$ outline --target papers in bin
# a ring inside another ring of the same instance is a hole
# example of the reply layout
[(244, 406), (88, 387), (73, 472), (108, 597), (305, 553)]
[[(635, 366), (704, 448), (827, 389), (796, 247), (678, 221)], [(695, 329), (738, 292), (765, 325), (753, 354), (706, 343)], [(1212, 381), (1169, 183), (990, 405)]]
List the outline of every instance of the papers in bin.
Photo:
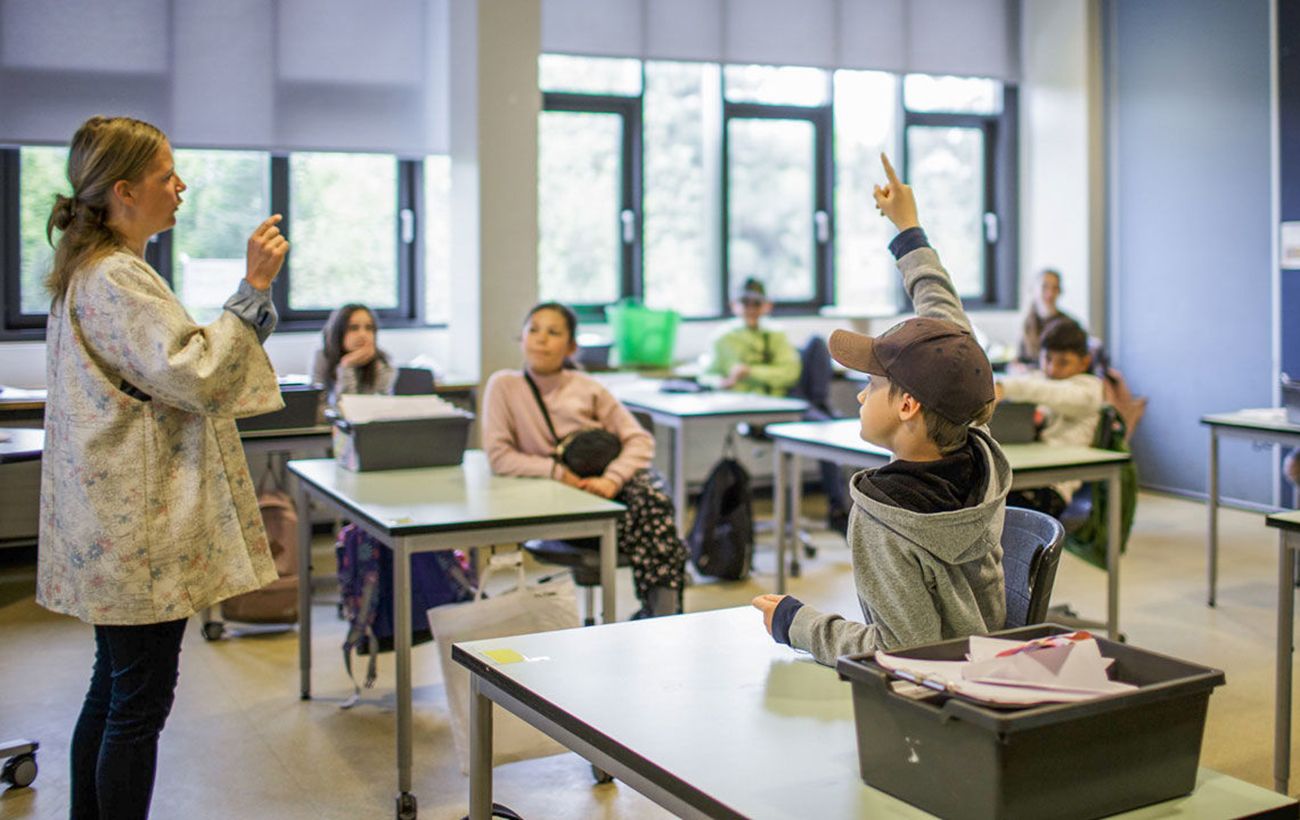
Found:
[(339, 397), (338, 410), (343, 418), (357, 425), (377, 421), (438, 417), (459, 415), (461, 411), (449, 402), (436, 395), (398, 396), (362, 394), (345, 394)]
[(1026, 642), (971, 635), (967, 661), (941, 661), (914, 659), (877, 652), (874, 657), (878, 664), (905, 679), (991, 705), (1022, 706), (1055, 702), (1075, 702), (1136, 689), (1134, 685), (1110, 680), (1106, 672), (1114, 660), (1101, 656), (1097, 642), (1091, 638)]

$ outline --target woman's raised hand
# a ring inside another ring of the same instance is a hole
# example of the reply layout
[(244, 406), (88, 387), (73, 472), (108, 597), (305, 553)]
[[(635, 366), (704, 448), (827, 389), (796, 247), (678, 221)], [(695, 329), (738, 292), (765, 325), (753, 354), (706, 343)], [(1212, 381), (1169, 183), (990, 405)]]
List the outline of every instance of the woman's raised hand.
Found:
[(279, 230), (278, 225), (282, 218), (281, 214), (274, 214), (256, 228), (247, 243), (247, 266), (246, 279), (251, 286), (259, 290), (267, 290), (281, 269), (290, 246), (289, 242)]

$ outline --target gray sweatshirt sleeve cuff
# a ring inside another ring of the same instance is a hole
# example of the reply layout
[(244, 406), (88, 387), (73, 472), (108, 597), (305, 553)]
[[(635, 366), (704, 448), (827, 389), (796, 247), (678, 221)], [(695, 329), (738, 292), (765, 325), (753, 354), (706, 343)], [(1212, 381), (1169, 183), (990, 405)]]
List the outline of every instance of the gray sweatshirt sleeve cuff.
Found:
[(227, 300), (223, 307), (254, 328), (260, 343), (264, 343), (274, 329), (278, 321), (278, 314), (272, 301), (270, 287), (263, 291), (255, 288), (246, 280), (241, 280), (236, 293)]
[(787, 595), (779, 603), (773, 615), (772, 626), (772, 635), (775, 641), (787, 645), (791, 644), (789, 633), (790, 628), (799, 610), (803, 607), (803, 603), (793, 596)]
[(916, 226), (900, 232), (890, 243), (889, 249), (896, 260), (900, 259), (908, 253), (921, 247), (931, 247), (927, 237), (922, 227)]

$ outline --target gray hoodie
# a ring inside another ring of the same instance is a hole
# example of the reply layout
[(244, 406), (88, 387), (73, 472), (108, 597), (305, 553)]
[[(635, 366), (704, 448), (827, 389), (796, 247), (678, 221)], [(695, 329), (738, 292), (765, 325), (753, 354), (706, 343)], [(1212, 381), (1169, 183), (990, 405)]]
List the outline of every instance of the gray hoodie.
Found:
[[(788, 633), (791, 646), (810, 651), (819, 662), (832, 666), (840, 655), (903, 647), (1001, 629), (1005, 620), (1005, 592), (1000, 541), (1012, 471), (1001, 449), (984, 427), (970, 429), (972, 449), (985, 477), (982, 495), (974, 505), (946, 512), (919, 513), (877, 501), (860, 490), (862, 482), (871, 482), (875, 470), (862, 470), (851, 479), (852, 508), (848, 532), (857, 593), (866, 623), (859, 623), (803, 605), (795, 614)], [(897, 263), (919, 316), (946, 319), (970, 328), (959, 298), (936, 254), (918, 229), (921, 244), (903, 254)], [(915, 239), (909, 230), (895, 240)]]

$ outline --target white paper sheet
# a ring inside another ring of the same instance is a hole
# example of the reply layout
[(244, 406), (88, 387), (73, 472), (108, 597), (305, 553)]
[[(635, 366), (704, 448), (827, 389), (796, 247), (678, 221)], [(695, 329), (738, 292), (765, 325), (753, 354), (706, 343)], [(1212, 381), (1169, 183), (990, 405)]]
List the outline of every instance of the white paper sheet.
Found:
[(1101, 656), (1097, 642), (1092, 639), (1074, 641), (1062, 646), (1036, 648), (999, 657), (999, 653), (1025, 646), (1026, 642), (976, 636), (970, 639), (969, 660), (957, 661), (918, 660), (879, 652), (874, 656), (880, 665), (910, 679), (922, 680), (977, 701), (994, 705), (1029, 705), (1054, 702), (1075, 702), (1135, 689), (1133, 685), (1110, 680), (1105, 672), (1114, 661)]
[(375, 421), (452, 416), (462, 412), (456, 406), (436, 395), (398, 396), (359, 394), (345, 394), (339, 397), (338, 409), (344, 419), (359, 424)]

